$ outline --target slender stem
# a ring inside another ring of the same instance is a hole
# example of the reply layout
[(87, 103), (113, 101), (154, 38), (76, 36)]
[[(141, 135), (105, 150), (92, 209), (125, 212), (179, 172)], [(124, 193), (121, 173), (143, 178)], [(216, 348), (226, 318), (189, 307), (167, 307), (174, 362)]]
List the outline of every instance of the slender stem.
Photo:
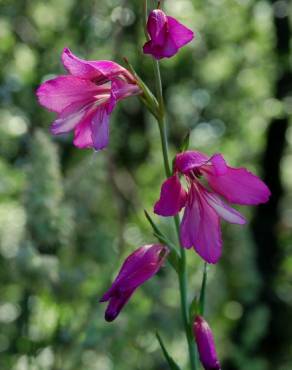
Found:
[[(181, 306), (182, 318), (188, 346), (189, 355), (191, 370), (196, 370), (196, 351), (195, 342), (192, 333), (188, 307), (187, 290), (188, 290), (187, 285), (186, 257), (184, 248), (181, 245), (180, 252), (181, 256), (180, 261), (180, 268), (178, 272), (179, 286), (180, 292)], [(168, 142), (166, 130), (165, 120), (164, 105), (162, 89), (162, 85), (159, 64), (157, 60), (154, 63), (155, 80), (156, 80), (157, 97), (159, 104), (159, 117), (158, 122), (160, 134), (165, 171), (167, 177), (171, 176), (172, 171), (171, 171), (169, 163), (168, 148)], [(175, 215), (174, 220), (177, 235), (179, 241), (180, 239), (179, 228), (180, 224), (179, 217)]]
[(143, 27), (146, 40), (149, 41), (149, 35), (147, 29), (147, 25), (148, 9), (148, 1), (146, 0), (144, 0), (143, 9)]
[(156, 84), (157, 96), (160, 109), (160, 114), (163, 120), (164, 116), (164, 102), (162, 88), (162, 83), (160, 70), (159, 63), (157, 60), (153, 60), (154, 66), (154, 71)]
[(191, 368), (191, 370), (196, 370), (196, 361), (197, 363), (196, 354), (196, 350), (195, 341), (193, 335), (189, 316), (189, 312), (187, 298), (187, 279), (186, 262), (186, 258), (185, 249), (181, 247), (181, 268), (179, 274), (178, 273), (180, 291), (181, 305), (182, 316), (183, 320), (186, 337), (188, 345), (189, 356)]
[(163, 155), (164, 165), (166, 177), (170, 177), (171, 175), (171, 171), (169, 163), (168, 154), (168, 145), (166, 129), (165, 123), (164, 119), (159, 119), (158, 122), (159, 129), (160, 133), (162, 149)]

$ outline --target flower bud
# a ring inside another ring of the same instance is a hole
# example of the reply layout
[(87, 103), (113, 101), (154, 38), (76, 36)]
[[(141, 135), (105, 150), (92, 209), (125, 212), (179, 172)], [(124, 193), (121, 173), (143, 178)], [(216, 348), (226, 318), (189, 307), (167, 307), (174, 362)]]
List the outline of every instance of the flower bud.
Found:
[(220, 370), (221, 368), (217, 355), (213, 335), (211, 329), (207, 323), (202, 316), (196, 316), (193, 326), (193, 332), (195, 337), (200, 358), (200, 360), (205, 370)]
[(194, 37), (194, 33), (189, 29), (176, 20), (176, 19), (166, 15), (163, 11), (159, 9), (154, 9), (149, 15), (147, 23), (147, 30), (150, 36), (150, 40), (144, 44), (143, 50), (145, 54), (151, 54), (154, 58), (158, 60), (165, 57), (169, 58), (177, 53), (179, 49), (191, 41)]
[(103, 296), (100, 301), (101, 302), (109, 301), (109, 303), (105, 313), (105, 317), (106, 321), (112, 321), (117, 317), (121, 310), (128, 301), (136, 289), (155, 274), (156, 274), (162, 265), (168, 253), (167, 247), (159, 244), (152, 244), (143, 246), (134, 251), (131, 255), (129, 255), (123, 264), (115, 280), (110, 288)]

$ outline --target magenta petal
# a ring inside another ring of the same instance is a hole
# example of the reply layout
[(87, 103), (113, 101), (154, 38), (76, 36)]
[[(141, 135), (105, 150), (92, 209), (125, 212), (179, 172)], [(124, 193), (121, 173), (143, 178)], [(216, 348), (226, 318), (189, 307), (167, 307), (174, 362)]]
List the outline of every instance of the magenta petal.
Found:
[(156, 9), (151, 12), (148, 19), (147, 24), (147, 30), (150, 36), (150, 40), (144, 44), (143, 50), (145, 54), (150, 54), (156, 59), (160, 59), (165, 57), (169, 58), (176, 54), (180, 48), (192, 40), (194, 36), (193, 32), (179, 22), (175, 19), (171, 17), (166, 16), (164, 12), (160, 9)]
[(156, 53), (157, 58), (155, 59), (160, 59), (165, 57), (168, 58), (172, 57), (174, 55), (178, 52), (178, 48), (174, 40), (168, 35), (168, 37), (166, 37), (166, 40), (164, 45), (163, 48), (157, 48), (153, 48), (153, 53), (154, 57)]
[(168, 21), (168, 25), (169, 31), (170, 36), (178, 48), (180, 48), (190, 42), (194, 38), (194, 34), (193, 31), (186, 27), (175, 19), (175, 18), (169, 16), (167, 17)]
[(163, 46), (165, 42), (166, 33), (167, 29), (167, 24), (168, 22), (167, 17), (164, 12), (159, 9), (156, 9), (150, 12), (147, 23), (147, 30), (151, 38), (151, 39), (155, 45)]
[(163, 58), (169, 58), (176, 54), (178, 50), (178, 48), (175, 43), (173, 39), (169, 36), (169, 33), (166, 33), (165, 39), (162, 45), (154, 40), (151, 39), (151, 40), (145, 43), (143, 47), (143, 51), (145, 54), (149, 54), (153, 56), (155, 59), (159, 60)]
[(197, 346), (201, 362), (205, 370), (220, 370), (221, 368), (217, 355), (216, 350), (213, 334), (207, 322), (201, 316), (197, 316), (194, 323), (193, 328), (194, 335), (196, 339)]
[(157, 273), (164, 261), (168, 253), (167, 247), (159, 244), (154, 244), (152, 245), (146, 245), (139, 248), (130, 255), (127, 258), (123, 264), (115, 280), (110, 288), (103, 296), (100, 301), (101, 302), (109, 301), (105, 317), (107, 321), (112, 321), (117, 317), (120, 311), (127, 302), (133, 293), (138, 287)]
[(81, 121), (76, 127), (74, 131), (74, 139), (73, 144), (77, 147), (81, 149), (89, 148), (93, 148), (92, 131), (91, 127), (91, 123), (93, 115), (93, 113), (92, 113), (88, 115), (87, 114), (86, 118)]
[(164, 46), (163, 47), (155, 45), (151, 40), (148, 42), (144, 44), (143, 49), (144, 54), (148, 54), (152, 55), (155, 59), (159, 60), (163, 58), (168, 57), (168, 58), (174, 55), (178, 50), (176, 46), (172, 40), (168, 38)]
[(220, 154), (215, 154), (210, 158), (210, 162), (212, 166), (213, 172), (214, 174), (218, 175), (222, 175), (226, 173), (227, 171), (227, 166), (223, 156)]
[(104, 79), (106, 76), (90, 62), (77, 57), (72, 53), (70, 49), (66, 48), (64, 48), (62, 55), (62, 61), (64, 66), (67, 70), (68, 72), (74, 76), (75, 76), (86, 79)]
[(70, 105), (79, 103), (81, 108), (85, 103), (87, 103), (94, 100), (94, 96), (98, 93), (100, 89), (93, 83), (89, 81), (81, 79), (77, 77), (71, 76), (60, 76), (54, 79), (49, 80), (40, 85), (36, 93), (40, 104), (50, 110), (55, 112), (60, 113)]
[(210, 193), (206, 191), (205, 190), (204, 195), (204, 196), (209, 205), (215, 210), (218, 215), (219, 216), (228, 222), (234, 224), (238, 224), (242, 225), (246, 223), (246, 219), (245, 218), (242, 214), (229, 206), (225, 203), (215, 194)]
[(164, 216), (172, 216), (178, 213), (185, 205), (187, 197), (187, 194), (180, 182), (178, 175), (174, 175), (167, 179), (163, 184), (161, 188), (160, 199), (156, 203), (154, 207), (154, 212), (159, 215)]
[(94, 149), (98, 151), (103, 149), (108, 145), (109, 139), (109, 120), (110, 116), (107, 110), (107, 105), (103, 105), (99, 107), (98, 107), (95, 113), (92, 118), (91, 123), (92, 140)]
[(124, 68), (118, 64), (114, 62), (105, 60), (97, 61), (87, 61), (77, 57), (68, 49), (68, 48), (64, 48), (62, 55), (62, 61), (65, 67), (69, 73), (75, 76), (86, 79), (103, 82), (107, 79), (110, 79), (117, 76), (121, 76), (125, 78), (129, 81), (135, 82), (135, 80), (131, 73)]
[(183, 173), (187, 173), (191, 170), (198, 168), (204, 165), (209, 159), (209, 157), (203, 153), (196, 151), (186, 151), (176, 155), (175, 163), (175, 167), (179, 172)]
[(227, 172), (224, 174), (219, 176), (213, 173), (207, 173), (207, 179), (209, 183), (213, 190), (227, 199), (231, 203), (246, 205), (254, 205), (267, 202), (271, 194), (270, 191), (263, 181), (256, 176), (250, 172), (243, 168), (235, 168), (227, 167)]
[(120, 297), (118, 293), (117, 293), (110, 298), (110, 301), (105, 312), (105, 320), (109, 322), (110, 322), (114, 321), (122, 309), (126, 304), (129, 300), (134, 292), (134, 290), (130, 290), (129, 292), (124, 292)]
[(204, 197), (203, 188), (198, 189), (197, 186), (192, 184), (188, 195), (188, 199), (180, 229), (180, 235), (182, 246), (186, 248), (194, 247), (197, 253), (208, 263), (217, 263), (220, 257), (222, 250), (222, 245), (220, 223), (219, 217), (213, 208), (209, 204)]
[(84, 120), (90, 109), (92, 103), (87, 104), (80, 108), (80, 102), (73, 104), (69, 106), (61, 112), (56, 120), (52, 123), (51, 128), (51, 132), (55, 135), (71, 132), (82, 120)]
[(115, 100), (116, 101), (122, 100), (128, 97), (138, 95), (142, 92), (137, 84), (128, 83), (127, 81), (118, 78), (114, 78), (112, 81), (111, 88), (111, 93)]
[(108, 112), (108, 104), (103, 104), (94, 111), (87, 115), (85, 119), (81, 121), (79, 125), (75, 128), (74, 145), (80, 148), (86, 148), (93, 147), (96, 151), (101, 150), (105, 148), (108, 144), (109, 138), (109, 119), (110, 115)]

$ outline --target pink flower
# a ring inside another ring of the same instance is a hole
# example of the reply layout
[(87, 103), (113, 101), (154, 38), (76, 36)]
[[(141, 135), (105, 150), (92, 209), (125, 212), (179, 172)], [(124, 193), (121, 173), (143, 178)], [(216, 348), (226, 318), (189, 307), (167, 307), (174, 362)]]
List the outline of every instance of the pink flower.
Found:
[(201, 316), (197, 316), (194, 322), (193, 327), (193, 332), (196, 339), (200, 360), (205, 370), (220, 370), (221, 368), (217, 355), (213, 336), (212, 332), (207, 322)]
[[(257, 177), (243, 168), (233, 168), (228, 166), (221, 154), (216, 154), (209, 158), (204, 154), (194, 151), (187, 151), (177, 155), (175, 161), (174, 175), (167, 179), (162, 185), (160, 197), (154, 207), (154, 213), (163, 216), (174, 216), (185, 206), (184, 214), (180, 228), (181, 245), (186, 248), (193, 247), (200, 256), (208, 263), (215, 263), (220, 259), (222, 248), (220, 218), (235, 224), (245, 224), (246, 220), (239, 212), (232, 208), (222, 200), (221, 196), (231, 203), (243, 205), (255, 205), (267, 202), (270, 195), (268, 187)], [(179, 174), (184, 175), (188, 188), (186, 192), (180, 181)], [(203, 175), (207, 181), (210, 191), (200, 180)]]
[(148, 18), (147, 26), (147, 30), (150, 36), (150, 41), (146, 42), (143, 48), (144, 54), (151, 54), (154, 58), (158, 60), (165, 57), (169, 58), (176, 54), (179, 49), (191, 41), (194, 37), (194, 33), (189, 29), (176, 20), (176, 19), (166, 15), (162, 10), (156, 9), (151, 12)]
[(60, 76), (41, 84), (36, 93), (40, 104), (59, 115), (53, 123), (51, 127), (51, 132), (55, 135), (66, 133), (74, 130), (74, 146), (81, 148), (87, 148), (91, 147), (98, 151), (108, 146), (109, 134), (109, 117), (117, 102), (130, 96), (140, 94), (141, 92), (133, 75), (123, 67), (112, 61), (86, 61), (74, 56), (69, 49), (65, 48), (62, 54), (62, 61), (69, 74)]
[(110, 288), (103, 296), (100, 301), (101, 302), (109, 301), (109, 303), (105, 313), (105, 319), (108, 321), (112, 321), (117, 317), (121, 310), (128, 301), (136, 289), (155, 274), (157, 273), (164, 261), (168, 253), (167, 247), (159, 244), (152, 244), (143, 246), (134, 251), (131, 255), (129, 255), (123, 264), (115, 280)]

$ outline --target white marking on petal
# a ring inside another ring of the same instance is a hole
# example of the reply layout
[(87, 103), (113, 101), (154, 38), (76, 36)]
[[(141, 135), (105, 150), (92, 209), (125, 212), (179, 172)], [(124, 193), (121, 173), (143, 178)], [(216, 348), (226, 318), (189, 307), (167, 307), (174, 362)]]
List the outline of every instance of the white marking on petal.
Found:
[(216, 212), (218, 215), (228, 222), (235, 224), (239, 224), (242, 225), (246, 223), (246, 220), (244, 216), (240, 213), (223, 202), (217, 195), (209, 193), (210, 192), (204, 192), (204, 195), (206, 200), (209, 204)]

